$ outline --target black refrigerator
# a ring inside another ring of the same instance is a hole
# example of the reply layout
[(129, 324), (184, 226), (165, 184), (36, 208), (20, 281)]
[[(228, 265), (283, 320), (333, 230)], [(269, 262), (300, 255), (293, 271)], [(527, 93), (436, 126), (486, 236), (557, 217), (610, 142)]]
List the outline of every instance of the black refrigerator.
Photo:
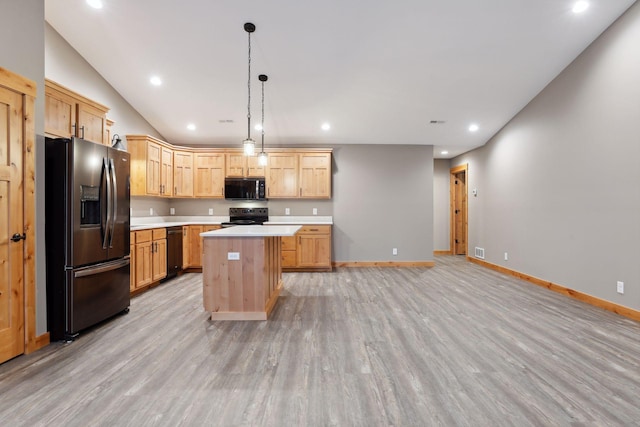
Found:
[(99, 144), (73, 137), (69, 138), (45, 138), (45, 227), (46, 261), (47, 318), (51, 341), (75, 339), (80, 331), (97, 324), (121, 312), (127, 312), (130, 302), (130, 157), (129, 153)]

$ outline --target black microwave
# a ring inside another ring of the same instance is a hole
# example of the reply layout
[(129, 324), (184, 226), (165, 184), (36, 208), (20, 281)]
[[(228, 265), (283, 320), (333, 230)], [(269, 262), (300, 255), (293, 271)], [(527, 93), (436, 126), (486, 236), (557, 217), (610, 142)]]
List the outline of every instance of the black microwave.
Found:
[(253, 178), (235, 178), (227, 177), (225, 180), (225, 199), (232, 200), (266, 200), (265, 178), (261, 177)]

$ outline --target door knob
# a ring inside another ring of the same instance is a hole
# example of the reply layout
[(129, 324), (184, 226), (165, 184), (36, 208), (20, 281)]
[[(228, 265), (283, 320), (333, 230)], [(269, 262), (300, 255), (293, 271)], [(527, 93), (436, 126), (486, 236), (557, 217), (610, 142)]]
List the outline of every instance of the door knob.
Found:
[(11, 239), (13, 242), (17, 242), (21, 240), (26, 240), (26, 234), (23, 233), (22, 235), (15, 233), (11, 238)]

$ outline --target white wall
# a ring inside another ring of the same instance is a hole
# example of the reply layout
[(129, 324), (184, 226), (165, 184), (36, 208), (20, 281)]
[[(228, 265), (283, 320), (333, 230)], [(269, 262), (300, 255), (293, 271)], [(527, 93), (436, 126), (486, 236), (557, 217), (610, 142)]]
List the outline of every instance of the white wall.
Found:
[[(45, 77), (58, 83), (84, 96), (110, 108), (107, 117), (115, 122), (112, 128), (112, 134), (119, 134), (124, 141), (125, 134), (146, 134), (162, 139), (162, 136), (107, 82), (100, 76), (96, 70), (55, 31), (49, 24), (45, 23)], [(126, 63), (123, 63), (123, 69), (126, 70)], [(114, 61), (119, 59), (114, 57)]]
[[(452, 166), (469, 162), (469, 188), (478, 188), (478, 198), (469, 198), (469, 248), (484, 247), (487, 261), (640, 311), (640, 170), (637, 165), (640, 154), (640, 53), (640, 4), (636, 3), (485, 146), (454, 159)], [(616, 294), (616, 281), (625, 281), (625, 295)], [(508, 252), (510, 260), (504, 261), (504, 252)]]

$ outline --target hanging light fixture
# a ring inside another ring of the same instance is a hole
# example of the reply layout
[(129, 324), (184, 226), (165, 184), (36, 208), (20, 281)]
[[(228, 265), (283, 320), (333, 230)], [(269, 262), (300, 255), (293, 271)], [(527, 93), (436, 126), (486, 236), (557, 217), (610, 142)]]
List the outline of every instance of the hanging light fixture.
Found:
[(268, 162), (268, 158), (267, 154), (264, 150), (264, 83), (268, 80), (268, 76), (261, 73), (258, 77), (261, 82), (262, 88), (262, 102), (261, 104), (262, 108), (261, 131), (261, 152), (259, 153), (259, 157), (258, 161), (261, 166), (266, 166)]
[(255, 151), (255, 142), (251, 138), (250, 132), (251, 128), (251, 113), (250, 109), (251, 97), (251, 35), (256, 29), (255, 25), (251, 23), (245, 23), (244, 26), (245, 31), (248, 33), (248, 101), (247, 110), (248, 132), (247, 139), (243, 141), (243, 146), (244, 154), (248, 156), (254, 155)]

